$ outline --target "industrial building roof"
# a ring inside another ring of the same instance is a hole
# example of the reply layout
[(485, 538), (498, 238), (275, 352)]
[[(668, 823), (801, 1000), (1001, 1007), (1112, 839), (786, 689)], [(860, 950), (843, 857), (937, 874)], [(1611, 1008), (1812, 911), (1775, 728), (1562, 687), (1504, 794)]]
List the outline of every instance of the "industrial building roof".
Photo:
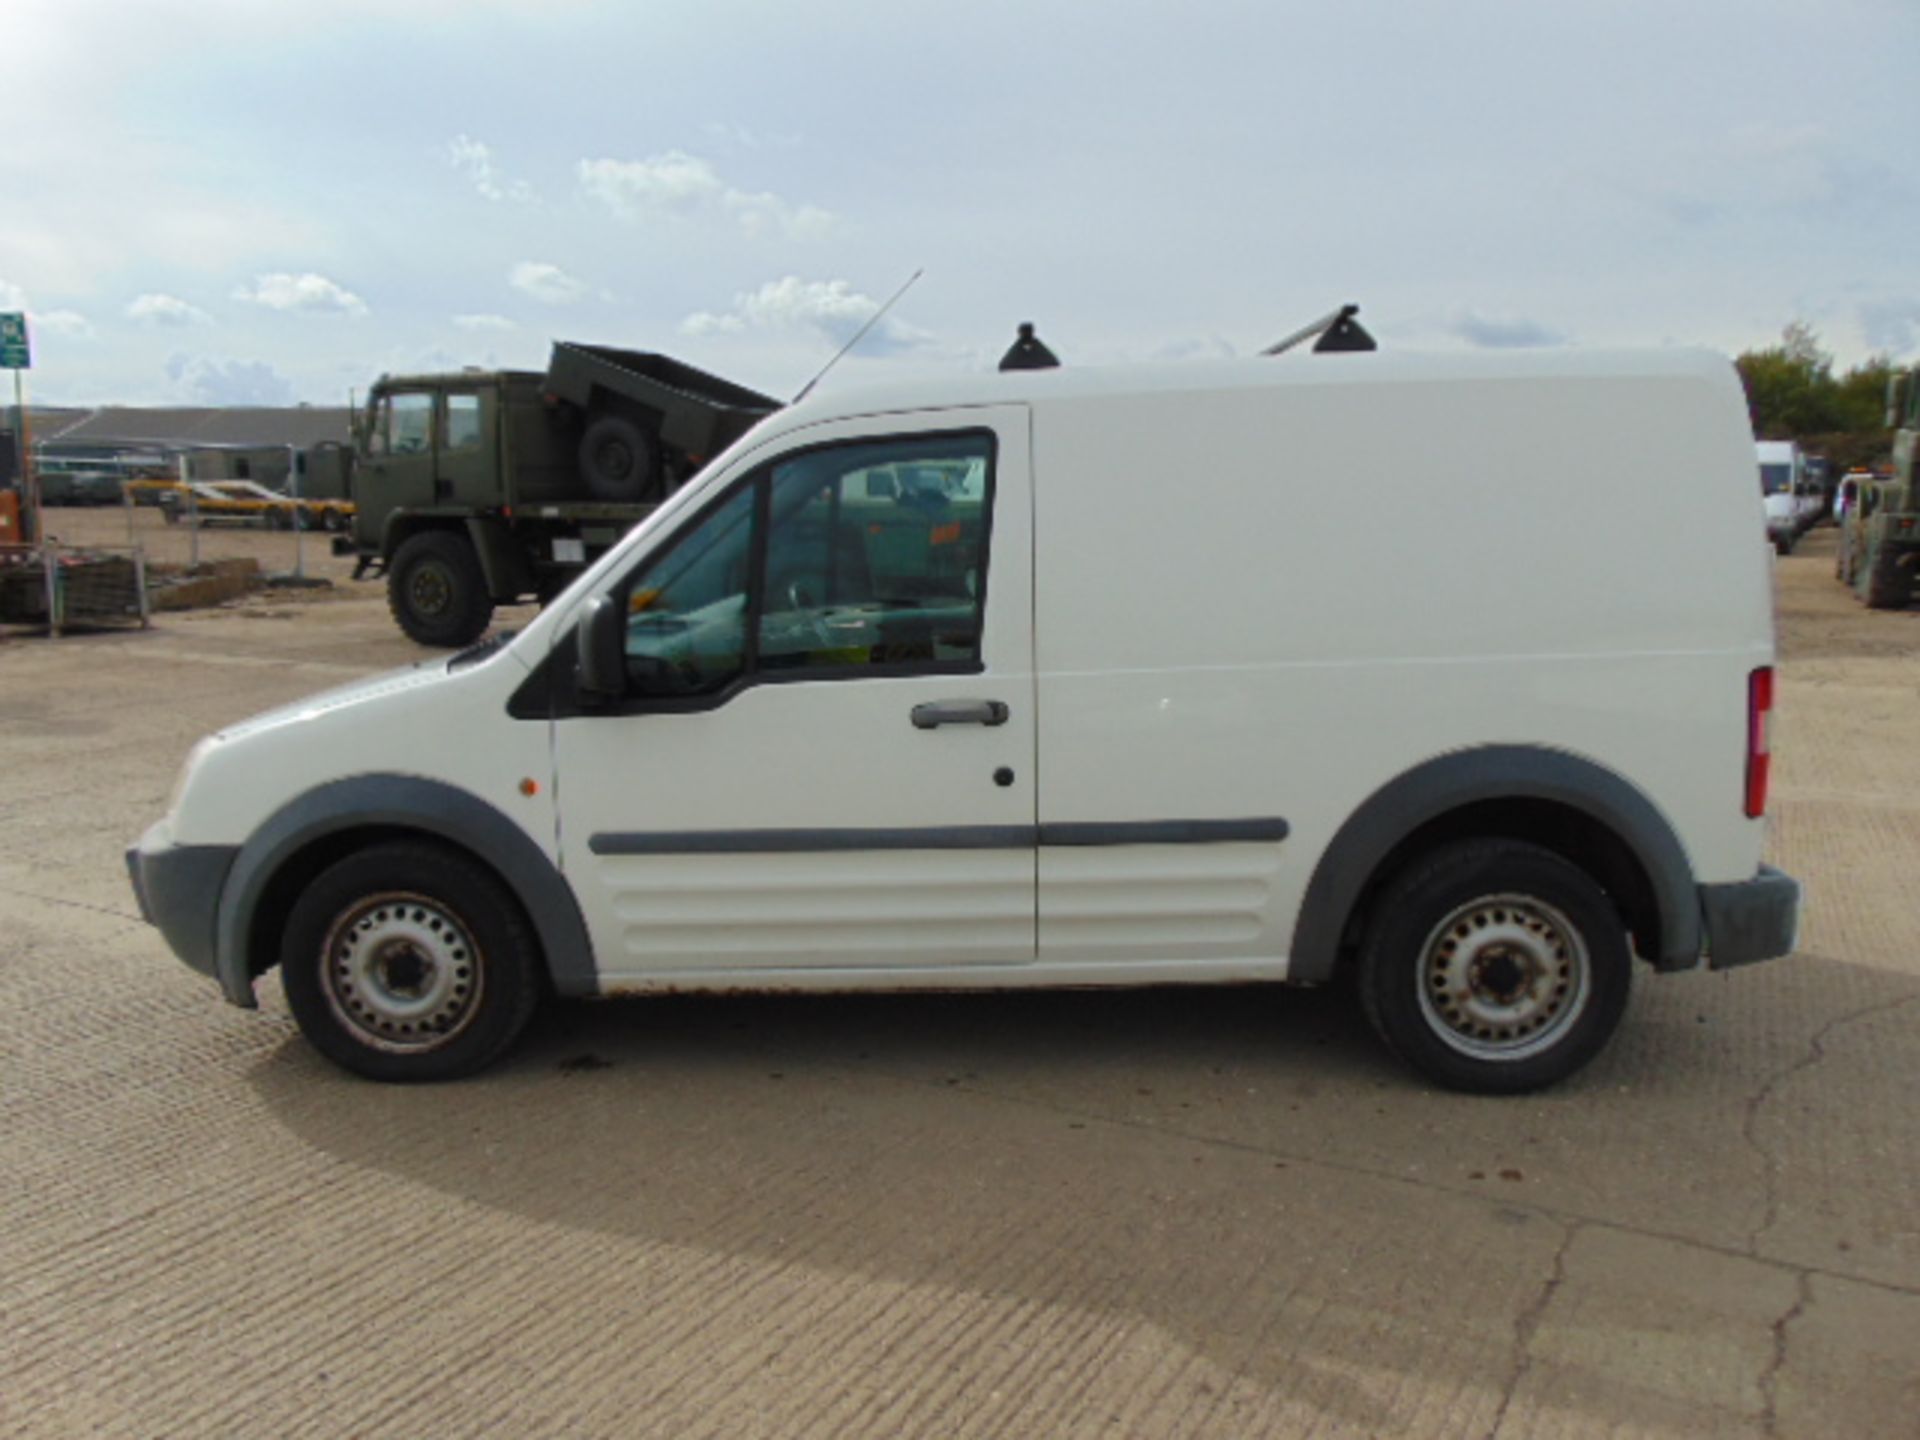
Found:
[(344, 407), (292, 407), (208, 407), (162, 408), (104, 407), (77, 413), (66, 423), (48, 424), (36, 414), (34, 436), (36, 444), (139, 444), (175, 448), (290, 445), (303, 449), (323, 441), (349, 441), (351, 413)]

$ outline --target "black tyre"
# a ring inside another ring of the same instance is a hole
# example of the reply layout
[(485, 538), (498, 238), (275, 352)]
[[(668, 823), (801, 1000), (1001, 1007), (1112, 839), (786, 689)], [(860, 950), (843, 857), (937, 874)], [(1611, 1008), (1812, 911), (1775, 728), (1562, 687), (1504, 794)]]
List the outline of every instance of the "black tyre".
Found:
[(1776, 554), (1783, 557), (1789, 555), (1793, 548), (1796, 537), (1791, 535), (1775, 538), (1774, 543)]
[(579, 467), (589, 489), (597, 499), (612, 502), (634, 502), (660, 498), (661, 471), (654, 442), (638, 424), (621, 416), (600, 416), (588, 422), (579, 449)]
[(401, 542), (388, 569), (388, 601), (396, 622), (408, 636), (423, 645), (453, 648), (468, 646), (486, 630), (495, 608), (477, 557), (463, 534), (435, 529), (418, 533)]
[(1864, 591), (1864, 601), (1869, 609), (1901, 609), (1909, 603), (1911, 588), (1911, 574), (1901, 564), (1902, 552), (1890, 545), (1883, 544), (1873, 553)]
[(1415, 861), (1389, 884), (1375, 906), (1360, 958), (1360, 992), (1368, 1019), (1390, 1049), (1426, 1077), (1448, 1088), (1485, 1093), (1518, 1093), (1550, 1086), (1579, 1070), (1604, 1046), (1624, 1012), (1631, 981), (1631, 955), (1626, 927), (1608, 896), (1580, 869), (1551, 852), (1518, 841), (1493, 839), (1450, 844)]
[(366, 848), (335, 863), (310, 883), (292, 909), (281, 946), (282, 981), (289, 1005), (308, 1041), (327, 1058), (357, 1074), (384, 1082), (449, 1080), (480, 1070), (503, 1054), (530, 1020), (541, 992), (539, 952), (530, 925), (494, 875), (456, 852), (427, 842), (393, 841)]

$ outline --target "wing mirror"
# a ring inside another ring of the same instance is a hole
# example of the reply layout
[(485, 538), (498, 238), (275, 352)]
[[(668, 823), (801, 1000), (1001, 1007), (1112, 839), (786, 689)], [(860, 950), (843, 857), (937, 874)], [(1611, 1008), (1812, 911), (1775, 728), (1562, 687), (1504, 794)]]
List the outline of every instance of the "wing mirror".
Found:
[(610, 700), (622, 695), (626, 688), (626, 676), (623, 615), (613, 596), (592, 595), (583, 606), (576, 623), (576, 686), (583, 698)]

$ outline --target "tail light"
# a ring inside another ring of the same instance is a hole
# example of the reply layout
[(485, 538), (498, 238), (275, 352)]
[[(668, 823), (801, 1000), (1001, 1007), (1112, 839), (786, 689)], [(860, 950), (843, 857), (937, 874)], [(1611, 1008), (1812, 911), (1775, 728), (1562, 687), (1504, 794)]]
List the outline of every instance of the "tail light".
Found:
[(1746, 770), (1745, 813), (1749, 818), (1759, 818), (1765, 814), (1770, 776), (1770, 737), (1774, 695), (1774, 671), (1770, 666), (1752, 670), (1749, 677), (1748, 731)]

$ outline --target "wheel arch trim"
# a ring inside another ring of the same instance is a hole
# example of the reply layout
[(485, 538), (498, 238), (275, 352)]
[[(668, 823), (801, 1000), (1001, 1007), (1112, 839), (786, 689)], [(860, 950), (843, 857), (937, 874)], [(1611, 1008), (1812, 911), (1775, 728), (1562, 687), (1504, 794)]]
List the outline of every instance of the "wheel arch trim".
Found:
[(1652, 957), (1659, 969), (1684, 968), (1699, 959), (1704, 939), (1697, 888), (1687, 854), (1671, 824), (1641, 790), (1616, 772), (1571, 753), (1530, 746), (1495, 745), (1457, 751), (1431, 759), (1385, 783), (1358, 806), (1337, 831), (1318, 860), (1304, 895), (1289, 954), (1288, 977), (1308, 984), (1331, 979), (1352, 912), (1394, 849), (1421, 827), (1467, 805), (1500, 800), (1548, 801), (1575, 810), (1612, 832), (1637, 860), (1649, 880), (1659, 921), (1661, 953)]
[(254, 1006), (251, 939), (263, 900), (288, 863), (317, 842), (357, 829), (404, 832), (444, 841), (476, 858), (496, 873), (524, 910), (541, 944), (546, 969), (558, 994), (574, 997), (599, 993), (590, 940), (575, 896), (558, 867), (527, 832), (486, 801), (456, 786), (418, 776), (372, 773), (327, 782), (288, 801), (257, 827), (236, 855), (222, 890), (215, 923), (215, 973), (228, 1000), (248, 1008)]

